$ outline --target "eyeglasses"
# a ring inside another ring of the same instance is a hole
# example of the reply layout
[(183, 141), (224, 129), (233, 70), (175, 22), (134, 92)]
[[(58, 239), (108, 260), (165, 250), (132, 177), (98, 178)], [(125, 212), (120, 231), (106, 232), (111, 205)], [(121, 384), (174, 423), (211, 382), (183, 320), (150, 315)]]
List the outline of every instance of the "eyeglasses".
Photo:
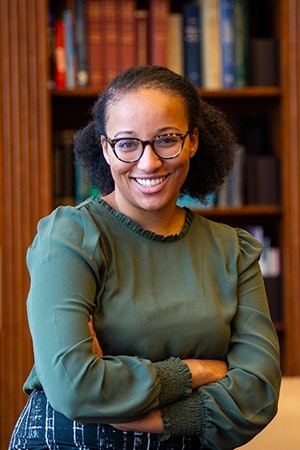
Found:
[(155, 154), (160, 158), (165, 159), (171, 159), (177, 157), (181, 152), (186, 138), (190, 131), (189, 129), (185, 134), (177, 133), (172, 133), (155, 136), (151, 140), (143, 141), (137, 138), (121, 138), (111, 139), (105, 135), (104, 137), (110, 145), (116, 157), (123, 162), (130, 163), (138, 161), (142, 156), (147, 145), (150, 145)]

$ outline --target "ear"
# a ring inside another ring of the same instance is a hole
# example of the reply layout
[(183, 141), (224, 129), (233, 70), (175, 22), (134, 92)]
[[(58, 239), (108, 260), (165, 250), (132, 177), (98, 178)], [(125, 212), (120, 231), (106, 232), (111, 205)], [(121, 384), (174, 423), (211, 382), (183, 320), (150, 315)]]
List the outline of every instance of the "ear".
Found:
[(108, 143), (105, 137), (102, 135), (100, 140), (104, 157), (108, 165), (110, 165), (109, 155), (108, 148)]
[(192, 158), (195, 154), (198, 148), (199, 138), (199, 132), (198, 128), (194, 128), (194, 129), (190, 134), (190, 157)]

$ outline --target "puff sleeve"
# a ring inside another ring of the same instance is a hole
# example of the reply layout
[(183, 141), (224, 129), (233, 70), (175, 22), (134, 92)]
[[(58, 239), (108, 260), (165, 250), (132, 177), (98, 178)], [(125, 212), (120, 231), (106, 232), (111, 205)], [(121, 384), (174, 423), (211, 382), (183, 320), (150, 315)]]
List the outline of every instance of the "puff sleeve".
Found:
[(239, 249), (236, 264), (238, 274), (237, 283), (237, 305), (236, 312), (231, 322), (231, 339), (227, 359), (229, 369), (226, 377), (218, 382), (202, 386), (188, 398), (165, 407), (163, 413), (166, 434), (198, 434), (203, 447), (226, 450), (234, 448), (242, 445), (251, 439), (269, 423), (276, 413), (281, 379), (279, 356), (279, 348), (277, 335), (270, 317), (263, 279), (258, 261), (262, 250), (261, 244), (245, 231), (241, 229), (236, 229), (237, 244)]

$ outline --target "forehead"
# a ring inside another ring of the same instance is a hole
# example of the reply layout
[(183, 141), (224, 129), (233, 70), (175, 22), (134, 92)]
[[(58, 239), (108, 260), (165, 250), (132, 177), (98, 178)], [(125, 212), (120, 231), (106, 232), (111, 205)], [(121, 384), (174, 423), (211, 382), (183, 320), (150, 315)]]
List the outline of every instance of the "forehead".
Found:
[(123, 120), (133, 118), (141, 120), (142, 119), (149, 119), (153, 120), (156, 117), (172, 117), (176, 116), (180, 120), (187, 121), (187, 111), (184, 99), (179, 93), (168, 90), (164, 90), (157, 88), (151, 88), (141, 87), (141, 88), (116, 95), (107, 105), (106, 112), (106, 121), (117, 120)]

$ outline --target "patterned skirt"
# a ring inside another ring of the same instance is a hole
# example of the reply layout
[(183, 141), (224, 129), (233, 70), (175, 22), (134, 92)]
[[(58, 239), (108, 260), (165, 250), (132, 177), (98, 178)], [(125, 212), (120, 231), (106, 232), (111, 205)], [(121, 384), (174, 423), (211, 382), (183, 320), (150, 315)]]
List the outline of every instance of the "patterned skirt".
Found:
[(193, 436), (183, 437), (176, 437), (165, 440), (161, 440), (160, 436), (155, 434), (135, 432), (128, 432), (117, 430), (109, 425), (97, 423), (82, 424), (76, 421), (72, 421), (56, 411), (51, 407), (43, 391), (35, 390), (30, 396), (16, 424), (10, 441), (9, 450), (72, 450), (102, 450), (106, 449), (115, 450), (198, 450), (202, 449), (200, 442), (197, 437)]

